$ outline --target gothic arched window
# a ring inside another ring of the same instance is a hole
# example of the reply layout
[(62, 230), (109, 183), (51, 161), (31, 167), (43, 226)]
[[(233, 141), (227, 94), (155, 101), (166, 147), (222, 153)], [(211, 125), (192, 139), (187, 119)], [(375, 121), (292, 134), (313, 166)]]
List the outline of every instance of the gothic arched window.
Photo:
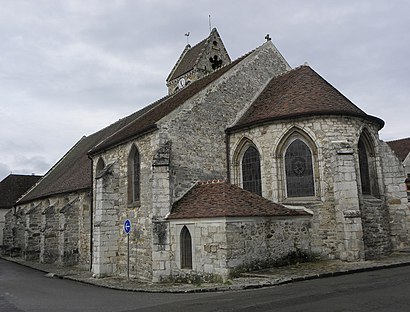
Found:
[(185, 226), (184, 226), (181, 231), (180, 236), (180, 247), (181, 267), (183, 269), (192, 269), (192, 241), (190, 233), (187, 227)]
[(128, 160), (128, 202), (130, 203), (139, 202), (140, 198), (140, 155), (138, 149), (133, 145), (130, 152)]
[(287, 197), (298, 197), (315, 196), (314, 175), (311, 150), (309, 148), (301, 139), (296, 139), (287, 147), (285, 154), (285, 163), (286, 185)]
[(105, 166), (104, 160), (101, 158), (99, 158), (97, 162), (96, 169), (96, 177), (99, 178)]
[(361, 137), (358, 144), (359, 159), (359, 163), (360, 175), (361, 182), (362, 194), (369, 195), (371, 194), (370, 175), (369, 165), (368, 158), (368, 153), (365, 144), (362, 139)]
[(243, 155), (242, 160), (242, 185), (244, 189), (259, 195), (262, 196), (261, 178), (260, 157), (259, 153), (254, 146), (249, 146)]
[(376, 160), (376, 155), (373, 142), (369, 133), (365, 128), (359, 139), (358, 144), (358, 154), (359, 170), (358, 174), (360, 174), (361, 193), (364, 195), (370, 195), (378, 197), (380, 196), (380, 190), (378, 182)]

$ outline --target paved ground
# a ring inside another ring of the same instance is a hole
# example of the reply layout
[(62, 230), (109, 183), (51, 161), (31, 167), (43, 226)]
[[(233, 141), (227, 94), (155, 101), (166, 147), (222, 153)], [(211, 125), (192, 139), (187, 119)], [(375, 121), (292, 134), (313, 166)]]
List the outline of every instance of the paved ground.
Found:
[(161, 284), (145, 282), (134, 279), (127, 280), (126, 278), (115, 277), (99, 278), (93, 278), (91, 272), (85, 270), (77, 267), (59, 267), (55, 265), (34, 263), (17, 258), (2, 256), (3, 259), (17, 263), (45, 272), (50, 277), (67, 279), (108, 288), (131, 291), (150, 292), (165, 292), (178, 293), (199, 292), (222, 291), (259, 288), (290, 283), (298, 281), (336, 276), (353, 273), (410, 265), (410, 252), (398, 252), (386, 257), (376, 260), (356, 262), (345, 262), (337, 260), (320, 261), (264, 270), (244, 274), (240, 277), (230, 280), (226, 283), (222, 284)]

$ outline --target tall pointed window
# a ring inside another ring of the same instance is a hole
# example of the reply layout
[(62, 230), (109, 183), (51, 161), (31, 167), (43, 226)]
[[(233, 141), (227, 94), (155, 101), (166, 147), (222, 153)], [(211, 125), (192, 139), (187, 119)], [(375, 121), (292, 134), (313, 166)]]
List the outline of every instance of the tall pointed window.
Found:
[(361, 181), (362, 193), (366, 195), (370, 195), (371, 193), (370, 174), (368, 158), (368, 153), (366, 149), (365, 143), (363, 141), (361, 137), (358, 144), (359, 159), (360, 177)]
[(242, 184), (244, 189), (259, 195), (262, 196), (261, 175), (260, 160), (260, 156), (258, 152), (254, 146), (249, 146), (245, 152), (242, 159)]
[(140, 155), (138, 149), (133, 145), (130, 152), (128, 162), (128, 202), (131, 203), (139, 202), (140, 198)]
[(285, 165), (286, 183), (287, 197), (301, 197), (314, 196), (315, 194), (313, 169), (312, 158), (312, 154), (308, 146), (300, 139), (296, 139), (287, 147), (285, 154)]
[(99, 178), (105, 166), (104, 160), (101, 158), (99, 158), (96, 166), (96, 175), (95, 173), (96, 178)]
[(180, 244), (181, 268), (184, 269), (192, 269), (192, 241), (190, 233), (187, 227), (185, 226), (184, 226), (181, 231), (180, 238)]

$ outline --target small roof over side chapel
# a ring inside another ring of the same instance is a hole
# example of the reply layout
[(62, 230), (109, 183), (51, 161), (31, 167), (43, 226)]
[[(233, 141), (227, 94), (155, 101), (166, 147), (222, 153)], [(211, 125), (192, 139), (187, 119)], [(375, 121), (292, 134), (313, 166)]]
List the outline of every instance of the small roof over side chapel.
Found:
[(190, 83), (203, 77), (217, 69), (232, 62), (216, 28), (214, 28), (208, 37), (192, 47), (188, 44), (180, 56), (177, 62), (174, 66), (166, 80), (169, 94), (171, 94), (183, 88)]

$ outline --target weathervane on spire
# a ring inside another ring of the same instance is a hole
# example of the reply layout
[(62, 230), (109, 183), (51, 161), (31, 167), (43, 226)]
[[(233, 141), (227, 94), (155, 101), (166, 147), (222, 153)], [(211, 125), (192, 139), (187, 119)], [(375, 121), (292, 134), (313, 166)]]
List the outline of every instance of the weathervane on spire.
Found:
[(189, 44), (189, 40), (190, 32), (186, 32), (188, 33), (185, 33), (185, 35), (187, 39), (187, 46)]

